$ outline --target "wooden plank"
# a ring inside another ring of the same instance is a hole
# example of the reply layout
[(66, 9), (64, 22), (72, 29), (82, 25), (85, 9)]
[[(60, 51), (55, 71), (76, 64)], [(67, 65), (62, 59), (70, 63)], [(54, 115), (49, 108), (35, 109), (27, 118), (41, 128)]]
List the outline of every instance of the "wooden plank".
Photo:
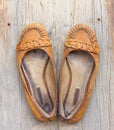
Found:
[(110, 75), (109, 90), (110, 88), (109, 97), (109, 113), (110, 117), (109, 115), (110, 123), (110, 129), (113, 129), (114, 127), (114, 86), (113, 88), (114, 84), (114, 78), (113, 80), (114, 74), (114, 56), (113, 58), (114, 52), (114, 32), (113, 34), (114, 30), (114, 14), (113, 16), (114, 8), (114, 1), (110, 0), (107, 0), (106, 3), (108, 11), (108, 24), (109, 28), (108, 30), (109, 38), (109, 42), (110, 44), (108, 46), (108, 51), (110, 51)]
[[(113, 8), (114, 4), (113, 0), (65, 0), (25, 0), (0, 0), (0, 116), (0, 130), (48, 130), (104, 130), (114, 130), (114, 67), (114, 56), (113, 58), (114, 50), (114, 16), (113, 14), (114, 10)], [(52, 122), (46, 123), (42, 123), (35, 119), (30, 110), (25, 98), (19, 75), (17, 70), (15, 49), (20, 35), (22, 30), (27, 24), (32, 22), (37, 22), (45, 26), (52, 41), (55, 63), (57, 70), (57, 79), (59, 78), (59, 74), (62, 56), (64, 44), (65, 39), (72, 26), (76, 24), (81, 23), (87, 24), (93, 28), (96, 33), (101, 48), (100, 59), (99, 70), (94, 90), (87, 110), (82, 120), (75, 124), (68, 124), (64, 123), (59, 120)]]

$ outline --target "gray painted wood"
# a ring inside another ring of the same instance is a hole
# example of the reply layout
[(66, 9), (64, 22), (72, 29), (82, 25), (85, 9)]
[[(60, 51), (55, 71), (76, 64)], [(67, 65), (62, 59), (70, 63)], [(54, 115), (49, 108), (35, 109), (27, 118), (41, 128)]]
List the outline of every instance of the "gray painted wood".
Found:
[[(0, 0), (0, 130), (114, 130), (114, 55), (114, 33), (113, 35), (114, 27), (114, 16), (112, 12), (114, 12), (113, 6), (114, 4), (113, 0)], [(57, 71), (57, 80), (59, 77), (59, 73), (62, 56), (64, 44), (65, 39), (68, 33), (72, 26), (76, 24), (81, 23), (87, 24), (93, 28), (96, 33), (101, 48), (100, 59), (99, 70), (93, 93), (86, 112), (82, 120), (75, 124), (67, 124), (62, 122), (58, 119), (57, 121), (46, 123), (42, 123), (35, 119), (30, 110), (25, 98), (20, 78), (17, 69), (15, 48), (22, 30), (25, 26), (32, 22), (37, 22), (45, 26), (52, 41), (55, 63)]]

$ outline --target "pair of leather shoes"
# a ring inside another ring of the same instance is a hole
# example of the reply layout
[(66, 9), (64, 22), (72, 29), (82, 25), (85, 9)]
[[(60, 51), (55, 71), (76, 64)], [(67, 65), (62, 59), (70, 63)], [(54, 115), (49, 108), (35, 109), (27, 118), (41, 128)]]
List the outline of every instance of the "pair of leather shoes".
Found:
[(23, 85), (24, 90), (27, 100), (32, 111), (35, 117), (41, 121), (50, 121), (56, 119), (57, 113), (63, 121), (71, 123), (76, 122), (82, 118), (92, 92), (98, 68), (99, 54), (100, 50), (94, 33), (91, 28), (85, 25), (80, 24), (73, 27), (70, 32), (66, 40), (64, 51), (63, 60), (61, 68), (59, 88), (57, 90), (56, 81), (55, 70), (53, 58), (52, 49), (51, 43), (49, 38), (44, 27), (39, 24), (31, 24), (26, 27), (23, 31), (16, 49), (17, 55), (18, 66)]

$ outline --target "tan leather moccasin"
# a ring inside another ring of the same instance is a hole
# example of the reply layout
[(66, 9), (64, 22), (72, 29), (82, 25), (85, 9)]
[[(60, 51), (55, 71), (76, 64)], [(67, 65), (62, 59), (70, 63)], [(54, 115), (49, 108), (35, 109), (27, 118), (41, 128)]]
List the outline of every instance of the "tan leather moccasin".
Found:
[(73, 27), (68, 36), (65, 45), (63, 60), (60, 76), (59, 99), (59, 114), (61, 119), (66, 122), (71, 123), (79, 121), (82, 117), (84, 113), (91, 95), (94, 84), (95, 81), (98, 68), (99, 56), (99, 52), (100, 50), (94, 33), (91, 29), (91, 28), (85, 25), (81, 25), (81, 24)]
[(57, 99), (57, 94), (55, 79), (54, 64), (53, 60), (52, 49), (51, 44), (45, 29), (41, 25), (37, 24), (30, 24), (32, 25), (28, 25), (23, 31), (16, 49), (17, 54), (17, 58), (18, 66), (23, 85), (26, 97), (30, 107), (35, 117), (41, 121), (47, 121), (54, 120), (56, 117), (57, 105), (56, 107)]

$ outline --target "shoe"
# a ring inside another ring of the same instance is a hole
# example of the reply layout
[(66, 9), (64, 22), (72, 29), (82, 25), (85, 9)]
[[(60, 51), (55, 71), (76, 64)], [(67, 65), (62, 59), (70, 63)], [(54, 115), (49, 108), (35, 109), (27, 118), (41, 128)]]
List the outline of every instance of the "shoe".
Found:
[(91, 28), (85, 25), (80, 24), (73, 27), (68, 36), (65, 44), (63, 60), (60, 75), (59, 95), (59, 115), (62, 121), (64, 121), (70, 123), (76, 122), (80, 120), (82, 118), (90, 98), (93, 88), (96, 77), (97, 72), (98, 68), (99, 56), (99, 52), (100, 50), (97, 42), (96, 37), (94, 33)]
[(57, 109), (56, 105), (57, 101), (57, 96), (56, 92), (57, 92), (56, 88), (55, 75), (54, 60), (53, 62), (52, 48), (51, 44), (45, 29), (41, 25), (37, 24), (30, 24), (32, 25), (28, 25), (23, 31), (16, 49), (17, 55), (18, 68), (19, 70), (23, 85), (25, 94), (30, 107), (32, 112), (36, 118), (43, 122), (48, 121), (54, 120), (56, 117), (56, 113)]

